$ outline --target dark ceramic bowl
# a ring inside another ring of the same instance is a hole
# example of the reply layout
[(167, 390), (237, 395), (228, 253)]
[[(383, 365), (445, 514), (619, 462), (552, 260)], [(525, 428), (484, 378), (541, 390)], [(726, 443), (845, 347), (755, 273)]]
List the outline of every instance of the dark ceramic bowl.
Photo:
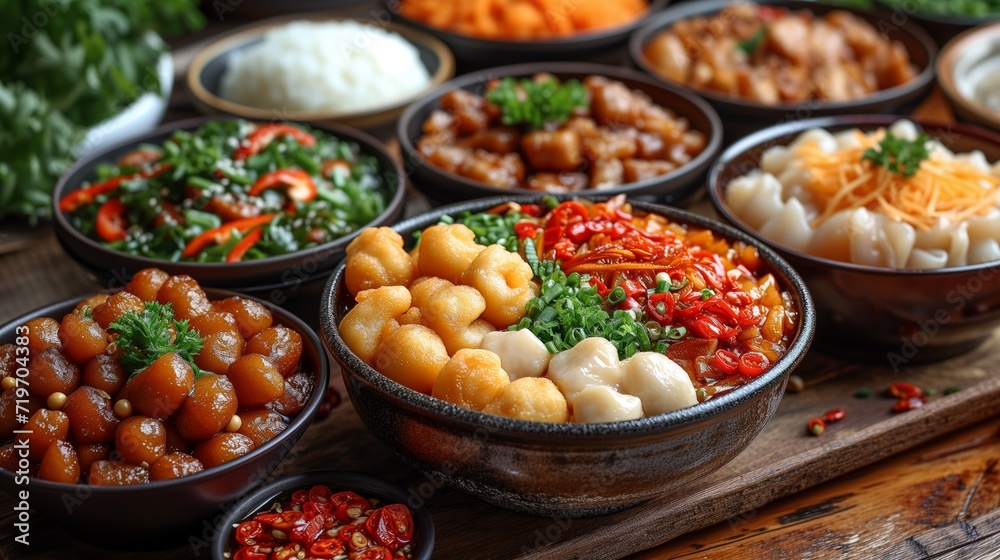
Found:
[[(628, 36), (651, 16), (665, 7), (670, 0), (652, 0), (647, 10), (628, 23), (606, 29), (576, 34), (564, 38), (537, 40), (507, 40), (482, 38), (436, 28), (419, 21), (408, 18), (399, 13), (400, 0), (382, 0), (382, 6), (392, 19), (421, 30), (442, 40), (452, 51), (458, 60), (492, 65), (545, 60), (586, 60), (595, 55), (625, 43)], [(573, 2), (567, 2), (567, 6), (572, 6)]]
[(895, 2), (887, 0), (874, 0), (882, 9), (892, 15), (892, 21), (905, 21), (911, 19), (927, 30), (937, 43), (938, 47), (943, 47), (947, 42), (957, 35), (974, 27), (995, 22), (1000, 18), (1000, 14), (996, 13), (989, 15), (976, 16), (972, 15), (948, 15), (931, 13), (915, 9), (923, 3), (919, 0), (896, 0)]
[[(304, 283), (327, 276), (343, 257), (346, 247), (358, 232), (312, 248), (285, 255), (238, 263), (169, 262), (164, 260), (132, 255), (108, 248), (76, 230), (58, 206), (59, 200), (67, 193), (77, 189), (85, 182), (92, 179), (95, 169), (102, 164), (116, 161), (121, 156), (141, 144), (161, 144), (176, 130), (194, 130), (218, 117), (202, 117), (168, 124), (145, 136), (133, 139), (102, 152), (89, 155), (76, 163), (60, 179), (53, 192), (53, 215), (57, 238), (69, 255), (101, 280), (121, 287), (136, 271), (155, 266), (173, 275), (188, 274), (204, 286), (254, 292), (282, 304), (280, 297), (270, 297), (271, 292), (293, 289)], [(375, 157), (381, 166), (383, 180), (390, 190), (386, 210), (368, 226), (389, 225), (401, 216), (404, 208), (405, 178), (399, 165), (380, 142), (357, 130), (334, 125), (309, 123), (313, 127), (358, 143), (363, 151)]]
[(226, 554), (231, 552), (234, 542), (233, 530), (240, 522), (262, 511), (268, 510), (275, 501), (283, 500), (296, 490), (309, 488), (315, 485), (326, 485), (333, 492), (352, 491), (366, 498), (379, 498), (384, 504), (399, 503), (409, 507), (414, 519), (414, 548), (409, 560), (430, 560), (434, 548), (435, 534), (432, 517), (426, 507), (415, 508), (409, 506), (410, 496), (399, 488), (381, 479), (357, 472), (328, 470), (320, 470), (298, 473), (282, 477), (272, 483), (260, 488), (244, 498), (230, 510), (219, 525), (219, 529), (212, 544), (212, 555), (214, 560), (231, 560)]
[[(205, 527), (212, 527), (229, 505), (260, 484), (277, 468), (305, 432), (323, 401), (329, 378), (328, 359), (315, 332), (297, 318), (269, 302), (259, 300), (271, 310), (276, 323), (297, 330), (303, 337), (302, 367), (313, 372), (314, 390), (305, 407), (282, 433), (261, 447), (238, 459), (187, 477), (132, 486), (110, 487), (58, 483), (32, 478), (28, 487), (16, 482), (14, 473), (0, 469), (0, 489), (12, 497), (25, 488), (30, 491), (30, 506), (81, 540), (105, 547), (145, 549), (165, 548), (189, 542), (209, 541), (211, 536), (204, 533)], [(31, 319), (39, 317), (63, 318), (83, 297), (52, 304), (17, 318), (0, 328), (0, 342), (6, 343), (14, 340), (16, 328)], [(232, 292), (210, 288), (205, 290), (212, 300), (238, 295)], [(114, 527), (113, 538), (109, 538), (109, 527)]]
[[(331, 278), (321, 306), (321, 321), (326, 345), (340, 365), (350, 399), (368, 429), (407, 463), (488, 502), (527, 514), (580, 516), (607, 513), (671, 491), (692, 491), (701, 479), (736, 457), (767, 424), (781, 399), (789, 373), (799, 364), (812, 339), (815, 311), (807, 290), (795, 271), (777, 255), (743, 232), (709, 219), (669, 207), (633, 201), (635, 208), (659, 213), (676, 222), (710, 229), (726, 237), (758, 246), (762, 258), (784, 289), (789, 290), (801, 314), (799, 329), (787, 353), (769, 371), (745, 385), (705, 403), (665, 414), (627, 421), (598, 424), (569, 423), (561, 424), (522, 421), (478, 412), (413, 391), (385, 377), (357, 357), (344, 343), (337, 327), (354, 301), (344, 284), (344, 265)], [(447, 206), (403, 221), (394, 227), (405, 237), (464, 210), (481, 211), (508, 201), (539, 203), (541, 195), (486, 199)]]
[(333, 123), (362, 128), (370, 128), (391, 122), (398, 117), (408, 103), (433, 89), (454, 75), (454, 58), (445, 44), (428, 34), (402, 25), (373, 20), (355, 20), (398, 34), (415, 47), (431, 79), (425, 89), (405, 100), (360, 112), (317, 111), (313, 112), (287, 111), (280, 107), (254, 107), (228, 100), (222, 96), (222, 81), (233, 55), (261, 43), (268, 31), (295, 21), (309, 20), (319, 22), (342, 21), (343, 17), (334, 12), (313, 13), (286, 15), (244, 28), (212, 42), (196, 55), (187, 71), (187, 87), (195, 106), (204, 113), (224, 113), (251, 120), (271, 120), (279, 113), (282, 119), (316, 123)]
[(970, 30), (956, 37), (945, 45), (937, 61), (937, 81), (956, 114), (962, 120), (988, 127), (994, 130), (1000, 130), (1000, 108), (991, 108), (981, 101), (983, 94), (993, 94), (997, 87), (987, 80), (997, 73), (1000, 66), (1000, 22)]
[(482, 94), (488, 81), (500, 77), (529, 77), (539, 73), (549, 73), (561, 79), (582, 79), (592, 75), (604, 76), (622, 82), (630, 88), (642, 91), (656, 103), (689, 120), (693, 128), (706, 134), (707, 144), (704, 150), (689, 163), (669, 173), (647, 180), (595, 191), (587, 190), (557, 195), (562, 197), (592, 193), (607, 196), (625, 193), (631, 196), (646, 195), (670, 203), (686, 199), (700, 187), (713, 158), (719, 153), (722, 141), (722, 123), (714, 110), (696, 95), (672, 86), (665, 86), (631, 69), (586, 63), (550, 62), (505, 66), (476, 72), (451, 80), (412, 105), (403, 113), (398, 126), (398, 136), (406, 169), (414, 186), (436, 201), (452, 202), (487, 196), (533, 194), (538, 192), (524, 188), (505, 189), (489, 185), (448, 172), (424, 160), (415, 147), (422, 134), (423, 123), (433, 110), (439, 108), (441, 98), (450, 91), (461, 89)]
[(648, 20), (648, 24), (634, 33), (629, 41), (629, 54), (633, 64), (658, 80), (694, 91), (709, 101), (725, 122), (725, 138), (728, 144), (749, 133), (772, 125), (815, 117), (843, 114), (898, 112), (904, 114), (917, 105), (934, 83), (934, 60), (937, 50), (935, 43), (918, 25), (908, 21), (898, 23), (891, 19), (891, 13), (853, 10), (836, 5), (800, 0), (767, 0), (759, 3), (794, 10), (807, 10), (819, 16), (837, 10), (846, 10), (871, 24), (888, 38), (902, 43), (919, 73), (911, 82), (854, 100), (839, 102), (813, 100), (798, 104), (786, 104), (767, 105), (705, 89), (694, 89), (661, 77), (644, 55), (645, 46), (662, 31), (679, 21), (699, 16), (710, 16), (733, 4), (734, 0), (704, 0), (671, 7)]
[[(769, 244), (795, 268), (809, 287), (817, 307), (817, 349), (838, 357), (883, 364), (898, 369), (906, 365), (937, 361), (956, 356), (972, 349), (989, 337), (1000, 323), (1000, 262), (932, 270), (903, 270), (859, 265), (812, 256), (769, 241), (731, 212), (725, 198), (725, 191), (732, 180), (758, 167), (761, 155), (767, 147), (787, 144), (804, 131), (813, 128), (823, 128), (833, 132), (854, 128), (867, 131), (887, 126), (905, 116), (857, 115), (806, 120), (774, 127), (751, 135), (728, 148), (713, 167), (708, 184), (712, 202), (721, 216), (761, 242)], [(937, 125), (916, 121), (931, 137), (940, 137), (954, 153), (981, 149), (989, 161), (1000, 159), (1000, 135), (969, 125)]]

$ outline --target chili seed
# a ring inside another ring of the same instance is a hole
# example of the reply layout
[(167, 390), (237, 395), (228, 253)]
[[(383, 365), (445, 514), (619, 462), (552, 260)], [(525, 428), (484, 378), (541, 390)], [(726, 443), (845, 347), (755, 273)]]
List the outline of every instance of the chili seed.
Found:
[(854, 398), (866, 399), (871, 397), (872, 393), (870, 389), (866, 387), (864, 387), (857, 390), (854, 394)]
[(800, 393), (804, 390), (805, 386), (804, 380), (800, 376), (792, 374), (789, 378), (786, 390), (792, 393)]
[(822, 419), (818, 418), (812, 418), (808, 423), (808, 430), (811, 435), (816, 436), (820, 436), (825, 432), (826, 428), (825, 424)]
[(279, 540), (283, 540), (287, 539), (287, 533), (281, 530), (277, 529), (272, 529), (272, 535), (275, 539)]

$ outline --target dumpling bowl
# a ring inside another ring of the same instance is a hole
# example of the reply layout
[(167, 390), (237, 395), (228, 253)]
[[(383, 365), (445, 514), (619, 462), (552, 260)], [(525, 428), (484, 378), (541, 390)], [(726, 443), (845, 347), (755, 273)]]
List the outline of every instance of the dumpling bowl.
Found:
[[(758, 247), (762, 261), (775, 276), (781, 288), (789, 292), (802, 317), (787, 352), (768, 371), (740, 387), (705, 402), (668, 413), (631, 420), (602, 423), (550, 423), (513, 419), (471, 410), (404, 387), (376, 371), (347, 346), (337, 327), (355, 301), (345, 285), (345, 265), (341, 265), (328, 282), (320, 308), (324, 341), (339, 365), (351, 400), (366, 427), (409, 465), (440, 478), (453, 487), (501, 507), (533, 515), (591, 516), (616, 511), (672, 491), (690, 491), (700, 480), (740, 454), (769, 421), (779, 404), (790, 372), (800, 363), (813, 337), (814, 308), (804, 283), (787, 263), (747, 234), (704, 217), (665, 206), (632, 201), (633, 208), (659, 213), (673, 222), (707, 228), (731, 240), (740, 240)], [(483, 211), (505, 202), (540, 203), (541, 195), (484, 199), (446, 206), (400, 222), (394, 227), (412, 246), (411, 234), (437, 223), (441, 217), (466, 211)]]
[[(891, 125), (904, 117), (881, 115), (855, 115), (812, 119), (771, 127), (746, 137), (725, 150), (710, 172), (708, 186), (713, 204), (722, 217), (759, 241), (768, 244), (793, 266), (807, 284), (814, 298), (817, 316), (817, 349), (833, 356), (889, 366), (897, 371), (908, 366), (944, 360), (970, 351), (987, 339), (1000, 324), (1000, 261), (930, 269), (894, 268), (856, 264), (816, 256), (770, 239), (740, 217), (727, 200), (727, 190), (734, 180), (758, 168), (764, 151), (773, 146), (786, 146), (807, 130), (821, 128), (833, 133), (856, 128), (868, 132)], [(1000, 160), (1000, 135), (971, 125), (915, 122), (929, 137), (938, 139), (956, 154), (980, 150), (989, 162)]]
[[(131, 550), (161, 549), (186, 543), (208, 549), (215, 527), (233, 503), (262, 483), (277, 469), (307, 429), (322, 404), (329, 378), (328, 359), (315, 333), (301, 320), (277, 306), (257, 299), (271, 311), (275, 322), (299, 332), (303, 340), (302, 370), (313, 372), (313, 392), (305, 406), (281, 433), (262, 446), (239, 458), (195, 474), (173, 479), (121, 486), (99, 486), (59, 483), (31, 477), (26, 487), (14, 472), (0, 468), (0, 490), (15, 498), (26, 489), (30, 492), (30, 507), (81, 540), (100, 546)], [(13, 342), (19, 326), (34, 318), (45, 317), (61, 318), (72, 311), (81, 298), (73, 298), (44, 307), (22, 316), (0, 327), (0, 343)], [(230, 291), (206, 288), (206, 292), (213, 300), (239, 295)]]

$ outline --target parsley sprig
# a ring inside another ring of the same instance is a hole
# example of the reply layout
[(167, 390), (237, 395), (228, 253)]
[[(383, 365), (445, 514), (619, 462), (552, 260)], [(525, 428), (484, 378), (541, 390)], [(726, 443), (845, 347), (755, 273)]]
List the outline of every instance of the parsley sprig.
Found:
[(869, 148), (862, 154), (862, 161), (870, 161), (873, 166), (880, 166), (905, 178), (915, 175), (919, 169), (921, 162), (929, 158), (930, 153), (927, 147), (928, 137), (924, 132), (920, 132), (915, 140), (911, 141), (894, 135), (891, 131), (887, 131), (885, 137), (879, 144), (877, 148)]
[(107, 330), (118, 335), (116, 343), (123, 351), (119, 360), (122, 366), (133, 375), (146, 368), (162, 355), (170, 353), (176, 353), (191, 364), (197, 379), (202, 373), (193, 360), (200, 351), (204, 340), (197, 332), (192, 330), (187, 320), (175, 320), (171, 303), (146, 302), (142, 312), (131, 311), (111, 323)]
[(560, 123), (566, 121), (577, 107), (584, 108), (589, 104), (586, 87), (577, 80), (567, 80), (561, 83), (553, 79), (538, 81), (527, 79), (516, 80), (508, 77), (500, 80), (499, 85), (486, 94), (487, 100), (501, 109), (503, 124), (510, 126), (524, 125), (531, 129), (540, 129), (548, 123)]

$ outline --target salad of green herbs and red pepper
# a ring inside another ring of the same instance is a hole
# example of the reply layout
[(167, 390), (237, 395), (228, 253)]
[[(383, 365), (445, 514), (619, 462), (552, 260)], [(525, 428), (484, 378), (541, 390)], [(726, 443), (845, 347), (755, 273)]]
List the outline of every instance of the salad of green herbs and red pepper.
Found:
[(78, 231), (110, 248), (130, 254), (172, 261), (233, 262), (260, 259), (301, 251), (348, 235), (374, 220), (386, 208), (391, 195), (376, 157), (362, 153), (359, 145), (304, 126), (227, 120), (211, 122), (194, 131), (177, 131), (161, 146), (142, 146), (124, 155), (116, 164), (100, 166), (93, 180), (79, 189), (64, 194), (58, 205)]

